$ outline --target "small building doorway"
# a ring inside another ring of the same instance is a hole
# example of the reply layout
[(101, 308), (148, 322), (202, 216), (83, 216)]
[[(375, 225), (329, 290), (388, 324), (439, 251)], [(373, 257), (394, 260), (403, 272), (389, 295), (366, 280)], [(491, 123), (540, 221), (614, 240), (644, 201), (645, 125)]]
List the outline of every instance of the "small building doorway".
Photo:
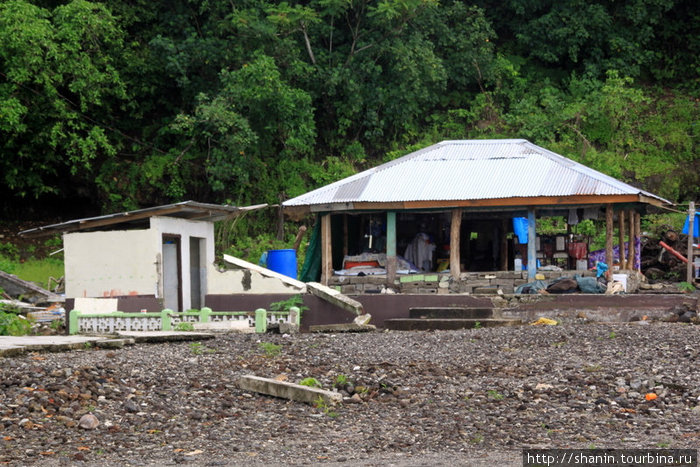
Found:
[(168, 235), (164, 234), (162, 237), (162, 246), (163, 268), (162, 272), (163, 278), (163, 304), (164, 308), (176, 311), (181, 311), (182, 298), (181, 269), (181, 240), (179, 235)]

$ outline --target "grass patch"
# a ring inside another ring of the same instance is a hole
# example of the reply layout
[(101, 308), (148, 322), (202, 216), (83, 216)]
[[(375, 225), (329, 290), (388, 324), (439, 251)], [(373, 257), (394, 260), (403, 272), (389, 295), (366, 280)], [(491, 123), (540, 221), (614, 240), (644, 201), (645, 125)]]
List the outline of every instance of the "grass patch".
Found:
[(281, 353), (282, 346), (280, 345), (269, 342), (262, 342), (257, 345), (265, 354), (265, 356), (272, 358), (277, 356)]
[(30, 259), (24, 262), (12, 262), (12, 273), (21, 279), (33, 282), (44, 288), (48, 289), (49, 276), (58, 279), (64, 276), (64, 264), (63, 260), (56, 258), (46, 258), (44, 259)]

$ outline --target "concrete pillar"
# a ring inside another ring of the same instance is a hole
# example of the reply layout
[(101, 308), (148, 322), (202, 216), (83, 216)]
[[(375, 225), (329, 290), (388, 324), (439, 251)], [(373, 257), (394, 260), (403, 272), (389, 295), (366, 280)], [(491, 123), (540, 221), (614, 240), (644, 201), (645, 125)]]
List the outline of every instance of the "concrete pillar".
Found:
[(606, 253), (606, 262), (611, 272), (613, 269), (613, 220), (614, 213), (612, 204), (606, 204), (606, 248), (605, 246)]
[(267, 332), (267, 311), (261, 308), (255, 310), (255, 333), (263, 333)]
[(530, 207), (528, 210), (528, 242), (527, 255), (528, 279), (532, 281), (535, 277), (537, 269), (536, 264), (537, 259), (536, 254), (536, 213), (534, 208)]
[(387, 214), (386, 242), (387, 256), (387, 286), (393, 286), (396, 277), (397, 263), (397, 255), (396, 248), (397, 244), (396, 227), (396, 212), (390, 211)]

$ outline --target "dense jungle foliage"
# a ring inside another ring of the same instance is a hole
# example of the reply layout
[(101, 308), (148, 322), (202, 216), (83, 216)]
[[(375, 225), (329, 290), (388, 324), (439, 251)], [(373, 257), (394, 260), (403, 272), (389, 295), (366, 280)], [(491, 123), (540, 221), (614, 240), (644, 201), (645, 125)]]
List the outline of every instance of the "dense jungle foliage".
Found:
[(513, 0), (468, 2), (445, 0), (314, 0), (299, 2), (264, 0), (112, 0), (108, 1), (6, 0), (0, 3), (0, 192), (5, 217), (18, 217), (49, 206), (56, 215), (95, 214), (190, 199), (243, 205), (279, 201), (443, 139), (521, 137), (676, 202), (700, 198), (700, 156), (698, 152), (700, 80), (700, 13), (694, 0)]

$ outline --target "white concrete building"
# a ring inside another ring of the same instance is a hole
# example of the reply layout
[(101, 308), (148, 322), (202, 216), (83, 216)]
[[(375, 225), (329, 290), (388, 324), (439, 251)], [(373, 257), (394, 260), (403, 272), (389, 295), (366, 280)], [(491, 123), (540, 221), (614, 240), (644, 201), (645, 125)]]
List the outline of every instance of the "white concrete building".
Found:
[(228, 270), (220, 270), (215, 266), (214, 221), (234, 217), (242, 212), (262, 208), (267, 205), (244, 207), (223, 206), (186, 201), (181, 203), (61, 223), (21, 232), (24, 236), (34, 236), (63, 233), (65, 265), (65, 289), (67, 302), (85, 298), (106, 298), (121, 299), (117, 309), (124, 311), (134, 307), (143, 309), (164, 308), (180, 311), (204, 307), (206, 295), (243, 294), (298, 293), (305, 290), (305, 284), (249, 263), (227, 256)]

